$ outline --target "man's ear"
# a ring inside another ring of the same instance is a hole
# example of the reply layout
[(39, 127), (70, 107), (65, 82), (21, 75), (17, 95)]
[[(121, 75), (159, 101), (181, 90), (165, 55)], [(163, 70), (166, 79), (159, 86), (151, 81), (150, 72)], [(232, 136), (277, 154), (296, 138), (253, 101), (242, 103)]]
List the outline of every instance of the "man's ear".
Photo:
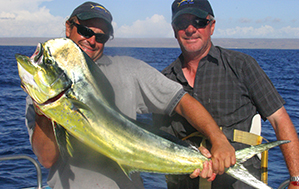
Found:
[(215, 28), (215, 26), (216, 20), (211, 21), (213, 22), (211, 25), (211, 37), (213, 35)]
[(67, 38), (69, 38), (71, 33), (71, 25), (69, 21), (67, 21), (65, 22), (65, 26), (66, 30), (65, 28), (65, 34)]
[(175, 38), (177, 39), (177, 33), (174, 27), (172, 26)]

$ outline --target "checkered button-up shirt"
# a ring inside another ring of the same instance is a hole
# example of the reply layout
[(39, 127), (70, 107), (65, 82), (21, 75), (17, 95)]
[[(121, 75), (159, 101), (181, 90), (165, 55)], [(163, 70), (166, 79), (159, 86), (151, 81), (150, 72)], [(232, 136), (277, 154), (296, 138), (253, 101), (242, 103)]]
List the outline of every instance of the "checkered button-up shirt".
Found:
[[(282, 107), (285, 102), (274, 87), (270, 80), (255, 60), (250, 56), (240, 52), (225, 49), (218, 47), (212, 46), (208, 55), (200, 60), (193, 88), (187, 82), (182, 71), (183, 56), (182, 55), (170, 65), (161, 72), (167, 77), (182, 84), (185, 91), (186, 91), (200, 102), (208, 110), (219, 126), (223, 127), (224, 134), (230, 139), (232, 139), (233, 129), (237, 129), (249, 131), (253, 116), (258, 112), (265, 119), (277, 110)], [(165, 116), (161, 117), (155, 115), (155, 124), (159, 124), (163, 129), (180, 138), (187, 136), (194, 131), (193, 127), (187, 123), (188, 122), (178, 115), (170, 118)]]

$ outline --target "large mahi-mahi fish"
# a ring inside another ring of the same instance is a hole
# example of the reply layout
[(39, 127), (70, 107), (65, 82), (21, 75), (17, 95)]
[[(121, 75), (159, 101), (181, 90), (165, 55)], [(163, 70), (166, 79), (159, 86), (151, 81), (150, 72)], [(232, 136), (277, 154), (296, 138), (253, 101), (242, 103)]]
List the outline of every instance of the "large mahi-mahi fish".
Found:
[[(16, 54), (18, 65), (19, 75), (21, 79), (23, 89), (29, 94), (38, 108), (48, 117), (63, 127), (70, 134), (82, 142), (117, 162), (127, 175), (134, 171), (140, 171), (173, 174), (188, 174), (193, 172), (197, 168), (203, 169), (203, 162), (209, 160), (195, 150), (174, 143), (151, 133), (141, 128), (137, 125), (136, 121), (132, 121), (116, 111), (111, 107), (111, 103), (107, 99), (105, 94), (106, 82), (100, 82), (106, 79), (95, 63), (74, 43), (71, 40), (63, 38), (57, 38), (38, 45), (37, 49), (31, 58), (22, 55)], [(271, 188), (254, 177), (240, 164), (256, 154), (289, 141), (277, 141), (271, 143), (250, 147), (236, 152), (237, 161), (236, 165), (227, 169), (226, 173), (256, 188)]]

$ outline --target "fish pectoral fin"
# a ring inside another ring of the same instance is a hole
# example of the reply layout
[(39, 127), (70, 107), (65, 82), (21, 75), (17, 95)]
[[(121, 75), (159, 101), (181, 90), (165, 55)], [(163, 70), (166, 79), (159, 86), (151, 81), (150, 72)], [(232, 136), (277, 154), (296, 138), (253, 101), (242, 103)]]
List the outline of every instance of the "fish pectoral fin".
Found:
[(81, 109), (91, 111), (91, 110), (87, 105), (80, 101), (75, 99), (71, 99), (70, 97), (69, 101), (73, 104), (73, 110), (80, 110)]
[(119, 164), (120, 167), (128, 178), (131, 180), (131, 174), (130, 176), (131, 173), (137, 171), (135, 170), (131, 167), (130, 166), (122, 165)]
[(63, 159), (67, 157), (68, 155), (72, 157), (73, 155), (73, 151), (74, 151), (71, 143), (70, 142), (69, 133), (60, 125), (53, 121), (52, 120), (52, 124), (55, 136), (59, 149), (61, 155)]
[(66, 138), (67, 148), (68, 154), (72, 157), (73, 157), (74, 151), (73, 147), (70, 141), (70, 135), (66, 130)]
[(249, 172), (243, 165), (237, 163), (232, 167), (231, 167), (225, 172), (229, 175), (235, 178), (236, 179), (240, 180), (245, 183), (253, 187), (260, 189), (271, 189), (271, 187), (270, 187), (261, 181), (256, 178), (251, 174)]
[(78, 100), (74, 99), (69, 99), (72, 104), (73, 105), (72, 110), (75, 111), (79, 112), (86, 120), (87, 122), (88, 120), (82, 112), (86, 111), (91, 112), (95, 117), (96, 115), (97, 114), (93, 114), (95, 113), (90, 109), (91, 108), (82, 102)]

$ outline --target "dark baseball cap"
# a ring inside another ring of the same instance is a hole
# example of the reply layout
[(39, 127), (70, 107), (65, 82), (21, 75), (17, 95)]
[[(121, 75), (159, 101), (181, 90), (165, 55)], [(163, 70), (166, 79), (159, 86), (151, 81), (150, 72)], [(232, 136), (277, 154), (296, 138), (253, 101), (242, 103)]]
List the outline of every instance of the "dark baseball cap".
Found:
[(81, 20), (86, 20), (96, 18), (100, 18), (105, 20), (109, 25), (112, 29), (112, 25), (111, 23), (113, 19), (111, 13), (102, 5), (97, 3), (91, 2), (85, 2), (76, 8), (72, 13), (70, 17), (76, 16)]
[(181, 15), (186, 14), (191, 14), (197, 17), (201, 18), (205, 18), (209, 15), (212, 15), (214, 18), (214, 14), (210, 4), (208, 1), (209, 0), (175, 0), (172, 5), (172, 22), (178, 17)]

